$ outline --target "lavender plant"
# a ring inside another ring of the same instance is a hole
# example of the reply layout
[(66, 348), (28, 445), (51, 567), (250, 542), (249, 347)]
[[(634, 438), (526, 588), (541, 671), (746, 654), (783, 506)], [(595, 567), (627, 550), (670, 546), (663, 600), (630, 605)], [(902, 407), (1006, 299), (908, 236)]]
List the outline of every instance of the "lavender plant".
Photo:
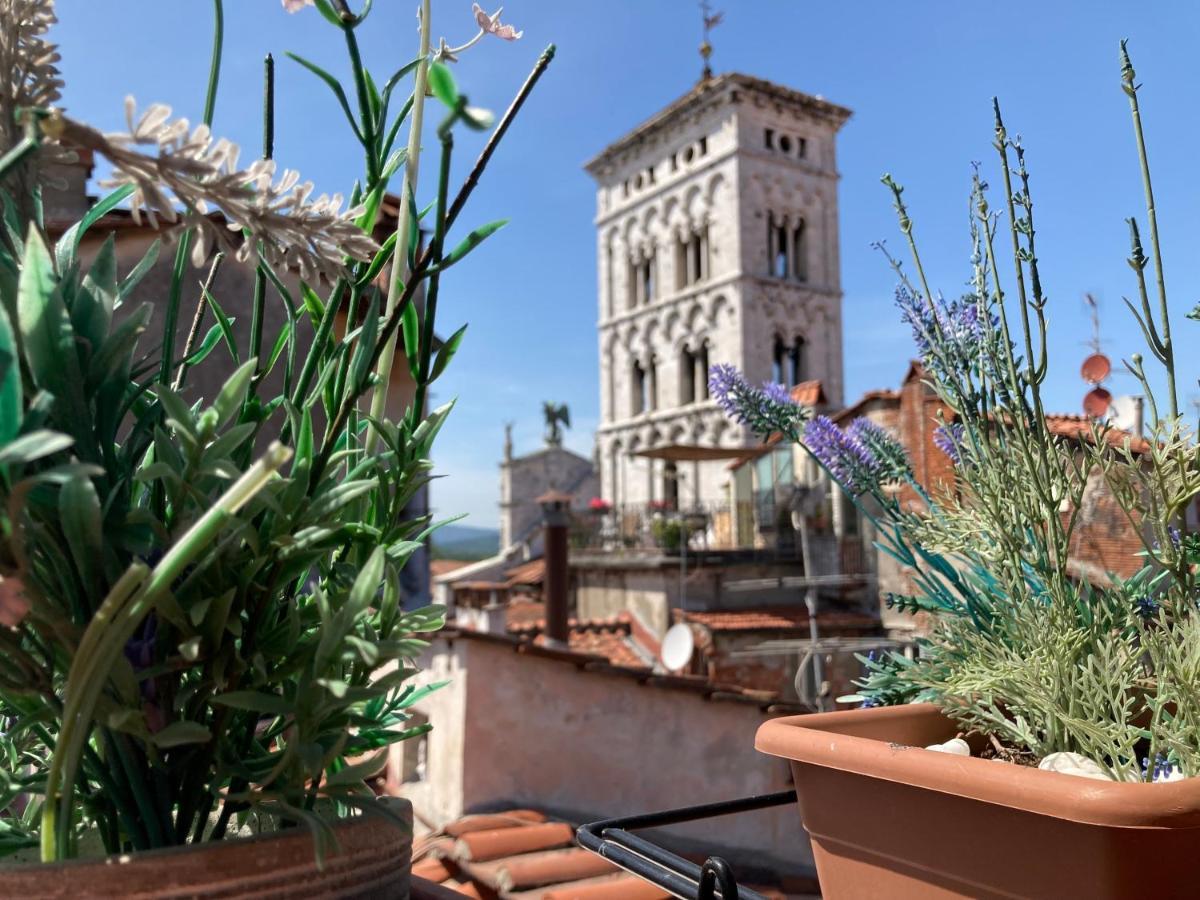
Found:
[[(402, 595), (400, 572), (437, 525), (404, 512), (430, 479), (432, 444), (451, 407), (427, 410), (429, 388), (456, 355), (464, 328), (439, 344), (434, 334), (444, 274), (503, 223), (482, 226), (450, 244), (450, 234), (507, 128), (554, 53), (545, 51), (458, 193), (450, 192), (449, 171), (457, 128), (490, 129), (491, 115), (470, 105), (444, 64), (432, 60), (429, 0), (421, 5), (419, 56), (382, 79), (371, 74), (358, 48), (372, 2), (353, 12), (344, 0), (284, 1), (294, 11), (311, 5), (347, 49), (351, 88), (313, 62), (293, 57), (331, 89), (363, 154), (364, 172), (347, 199), (310, 196), (313, 187), (294, 173), (275, 174), (269, 77), (263, 158), (240, 168), (236, 146), (211, 136), (223, 36), (223, 0), (214, 0), (215, 30), (204, 122), (195, 128), (156, 104), (137, 117), (130, 101), (128, 134), (105, 135), (53, 108), (60, 83), (47, 33), (54, 22), (53, 0), (0, 0), (0, 50), (10, 81), (0, 84), (0, 122), (17, 123), (0, 159), (4, 186), (0, 262), (0, 507), (0, 852), (38, 846), (45, 861), (75, 856), (89, 834), (111, 853), (221, 839), (253, 813), (281, 825), (308, 824), (326, 844), (331, 817), (382, 810), (365, 782), (382, 768), (389, 745), (427, 730), (410, 726), (408, 709), (426, 692), (409, 684), (425, 633), (441, 626), (441, 608), (413, 609)], [(126, 200), (176, 248), (171, 280), (159, 302), (133, 309), (132, 290), (155, 262), (158, 245), (129, 272), (120, 273), (111, 236), (87, 265), (79, 252), (84, 235)], [(113, 164), (112, 191), (54, 243), (49, 240), (40, 205), (41, 161), (77, 149), (91, 150)], [(254, 268), (250, 339), (240, 343), (212, 290), (213, 274), (226, 252)], [(418, 213), (418, 168), (427, 85), (443, 107), (433, 202)], [(192, 261), (209, 269), (184, 355), (176, 355), (182, 287)], [(401, 418), (387, 417), (386, 393), (398, 344), (416, 389)], [(388, 185), (403, 171), (397, 227), (377, 244)], [(187, 377), (204, 368), (221, 373), (221, 388), (200, 397)], [(265, 334), (267, 300), (283, 305), (287, 322), (277, 334)], [(211, 310), (218, 323), (200, 340), (201, 319)], [(282, 390), (267, 396), (270, 375), (281, 376)], [(391, 97), (413, 89), (396, 113)], [(408, 149), (395, 149), (406, 124)]]
[[(1154, 200), (1133, 67), (1121, 43), (1121, 84), (1130, 104), (1147, 210), (1149, 256), (1132, 217), (1130, 259), (1139, 295), (1129, 306), (1163, 375), (1166, 390), (1158, 397), (1142, 356), (1133, 354), (1126, 366), (1141, 383), (1152, 413), (1146, 440), (1095, 421), (1080, 440), (1055, 435), (1047, 425), (1041, 390), (1048, 372), (1046, 313), (1025, 147), (1009, 134), (995, 103), (995, 144), (1001, 179), (999, 210), (990, 205), (990, 188), (977, 168), (971, 184), (971, 290), (957, 299), (945, 299), (930, 288), (901, 186), (885, 175), (915, 274), (887, 255), (899, 279), (897, 307), (911, 329), (929, 383), (947, 410), (933, 438), (954, 464), (954, 484), (929, 495), (913, 479), (900, 448), (876, 427), (860, 421), (843, 430), (819, 416), (785, 435), (799, 441), (875, 523), (881, 549), (899, 560), (916, 587), (912, 595), (886, 597), (888, 604), (907, 612), (932, 613), (932, 628), (915, 661), (894, 653), (863, 659), (866, 672), (853, 699), (868, 706), (928, 699), (970, 731), (986, 734), (1040, 757), (1063, 751), (1082, 755), (1102, 778), (1154, 781), (1200, 774), (1200, 658), (1195, 570), (1200, 542), (1188, 528), (1185, 512), (1200, 491), (1200, 460), (1194, 435), (1179, 413), (1176, 369)], [(1111, 492), (1132, 529), (1142, 536), (1144, 565), (1130, 578), (1088, 573), (1072, 565), (1072, 552), (1089, 492), (1102, 485)], [(762, 392), (739, 395), (726, 375), (712, 386), (761, 434), (769, 430), (749, 411), (764, 403)], [(888, 484), (908, 484), (922, 503), (904, 507)]]

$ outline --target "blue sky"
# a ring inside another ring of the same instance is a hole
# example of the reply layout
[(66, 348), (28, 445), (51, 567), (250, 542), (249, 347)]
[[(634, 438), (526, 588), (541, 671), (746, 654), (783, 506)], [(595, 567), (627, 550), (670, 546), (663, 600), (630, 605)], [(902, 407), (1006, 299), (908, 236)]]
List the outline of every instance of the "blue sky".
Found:
[[(967, 279), (966, 197), (973, 159), (997, 182), (989, 98), (1000, 95), (1009, 129), (1024, 136), (1031, 171), (1042, 273), (1050, 300), (1051, 368), (1047, 407), (1075, 413), (1085, 390), (1077, 371), (1091, 330), (1082, 297), (1092, 291), (1100, 301), (1105, 351), (1118, 358), (1143, 348), (1121, 297), (1133, 293), (1125, 217), (1145, 215), (1127, 102), (1118, 84), (1117, 41), (1127, 36), (1143, 89), (1141, 99), (1154, 175), (1185, 402), (1195, 400), (1200, 325), (1182, 319), (1200, 297), (1197, 266), (1200, 182), (1197, 178), (1200, 6), (1184, 0), (1134, 4), (1104, 0), (978, 4), (951, 0), (815, 3), (798, 0), (725, 0), (726, 22), (714, 32), (714, 69), (742, 71), (828, 98), (855, 110), (839, 142), (847, 398), (899, 382), (909, 356), (909, 339), (890, 306), (894, 279), (870, 242), (884, 237), (897, 252), (901, 243), (880, 174), (890, 170), (906, 187), (930, 278), (949, 295)], [(448, 276), (439, 313), (443, 333), (469, 321), (468, 340), (436, 393), (460, 402), (440, 441), (434, 501), (440, 513), (469, 512), (471, 525), (494, 526), (503, 423), (513, 421), (518, 452), (537, 448), (542, 399), (569, 402), (575, 426), (567, 442), (587, 454), (598, 412), (593, 188), (580, 165), (602, 147), (691, 87), (698, 73), (699, 13), (691, 0), (510, 0), (503, 16), (526, 32), (514, 45), (489, 39), (464, 56), (455, 73), (472, 103), (502, 110), (545, 44), (557, 43), (558, 56), (512, 131), (462, 221), (464, 228), (505, 216), (513, 221)], [(210, 46), (210, 4), (204, 0), (58, 0), (66, 104), (73, 114), (104, 128), (121, 127), (123, 96), (170, 103), (179, 114), (199, 119)], [(258, 147), (261, 57), (292, 49), (340, 73), (345, 71), (339, 38), (312, 10), (288, 17), (277, 0), (227, 0), (226, 66), (214, 129), (252, 149)], [(358, 171), (358, 156), (325, 89), (288, 60), (280, 60), (277, 158), (327, 190), (346, 190)], [(415, 0), (378, 0), (363, 53), (375, 72), (390, 71), (415, 55)], [(468, 1), (434, 0), (435, 31), (457, 44), (473, 33)], [(483, 139), (470, 134), (458, 141), (460, 169), (473, 159)], [(1135, 391), (1133, 378), (1117, 375), (1109, 384), (1114, 393)]]

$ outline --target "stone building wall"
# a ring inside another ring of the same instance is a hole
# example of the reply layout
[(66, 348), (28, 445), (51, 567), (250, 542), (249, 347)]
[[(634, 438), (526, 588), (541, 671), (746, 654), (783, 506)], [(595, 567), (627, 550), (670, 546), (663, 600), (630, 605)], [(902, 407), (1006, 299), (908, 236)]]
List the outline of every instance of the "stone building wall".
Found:
[[(707, 367), (719, 363), (733, 364), (757, 381), (772, 378), (777, 344), (803, 342), (801, 370), (786, 377), (820, 378), (834, 404), (841, 400), (840, 280), (838, 270), (835, 134), (850, 113), (820, 100), (739, 74), (709, 80), (607, 149), (587, 166), (597, 182), (597, 232), (601, 418), (597, 442), (604, 498), (619, 505), (677, 498), (680, 507), (725, 501), (730, 474), (723, 460), (672, 465), (640, 456), (646, 449), (680, 445), (735, 449), (755, 443), (751, 433), (729, 421), (706, 393)], [(776, 219), (789, 229), (786, 245), (794, 262), (773, 273), (769, 248)]]

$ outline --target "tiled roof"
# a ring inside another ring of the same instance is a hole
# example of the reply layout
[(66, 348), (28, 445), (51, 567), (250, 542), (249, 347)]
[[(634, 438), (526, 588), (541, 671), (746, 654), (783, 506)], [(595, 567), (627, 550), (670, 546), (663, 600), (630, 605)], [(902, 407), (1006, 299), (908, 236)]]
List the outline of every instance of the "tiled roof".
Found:
[(701, 695), (707, 699), (748, 703), (756, 706), (769, 715), (811, 712), (812, 708), (805, 704), (782, 699), (777, 691), (754, 690), (702, 676), (657, 674), (643, 662), (635, 666), (618, 664), (595, 653), (582, 651), (573, 646), (567, 649), (546, 646), (543, 641), (533, 640), (519, 634), (497, 634), (450, 626), (438, 633), (441, 638), (448, 641), (459, 639), (475, 640), (509, 646), (514, 652), (572, 664), (584, 672), (632, 678), (642, 685), (653, 688), (687, 691)]
[[(1094, 420), (1084, 415), (1062, 414), (1046, 414), (1047, 429), (1054, 435), (1066, 438), (1091, 442), (1093, 434)], [(1116, 448), (1122, 448), (1128, 440), (1132, 453), (1145, 453), (1149, 448), (1149, 443), (1143, 438), (1122, 429), (1111, 427), (1104, 432), (1104, 438), (1109, 445)]]
[(510, 587), (521, 585), (540, 585), (545, 580), (545, 559), (539, 558), (506, 570), (507, 582)]
[[(487, 900), (628, 900), (668, 900), (671, 895), (595, 854), (574, 846), (574, 825), (551, 820), (536, 810), (522, 809), (499, 813), (467, 816), (416, 842), (413, 854), (411, 900), (451, 900), (465, 896)], [(782, 900), (784, 893), (769, 887), (756, 887), (764, 895)]]
[(471, 564), (472, 561), (448, 559), (435, 559), (430, 561), (430, 574), (434, 577), (450, 573)]
[[(697, 612), (674, 611), (676, 620), (694, 623), (714, 631), (782, 630), (808, 628), (809, 617), (806, 609), (784, 607), (741, 610), (724, 610)], [(849, 628), (876, 628), (879, 624), (877, 617), (869, 613), (831, 610), (818, 613), (817, 620), (819, 625), (826, 627)]]
[(827, 400), (820, 380), (808, 380), (798, 384), (791, 389), (790, 396), (793, 401), (802, 405), (815, 407), (824, 404)]
[(464, 817), (435, 834), (418, 841), (413, 857), (412, 900), (438, 900), (453, 897), (541, 900), (664, 900), (670, 895), (621, 870), (603, 858), (574, 846), (574, 825), (550, 820), (534, 810), (514, 810), (502, 813)]
[[(569, 650), (606, 658), (612, 665), (634, 668), (649, 669), (646, 660), (633, 646), (632, 617), (627, 611), (607, 619), (585, 620), (569, 619)], [(509, 603), (507, 610), (507, 629), (510, 634), (545, 645), (545, 609), (543, 603), (531, 602)]]

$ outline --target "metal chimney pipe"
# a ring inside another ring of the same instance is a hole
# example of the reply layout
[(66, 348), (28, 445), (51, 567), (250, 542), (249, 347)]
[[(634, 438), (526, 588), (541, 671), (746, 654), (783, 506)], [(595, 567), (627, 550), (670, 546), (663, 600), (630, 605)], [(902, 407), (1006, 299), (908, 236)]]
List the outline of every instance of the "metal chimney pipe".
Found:
[(570, 495), (552, 491), (536, 499), (543, 509), (543, 536), (545, 567), (544, 594), (547, 642), (552, 646), (567, 647), (569, 640), (569, 597), (568, 534)]

